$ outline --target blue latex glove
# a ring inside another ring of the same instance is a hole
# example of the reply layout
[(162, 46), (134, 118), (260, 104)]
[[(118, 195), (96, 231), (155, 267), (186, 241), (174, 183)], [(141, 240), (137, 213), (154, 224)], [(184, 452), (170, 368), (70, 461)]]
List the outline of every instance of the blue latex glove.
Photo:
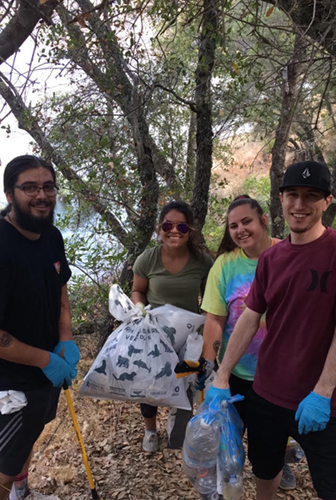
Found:
[(331, 399), (319, 395), (313, 392), (311, 392), (307, 397), (302, 400), (295, 415), (295, 420), (298, 421), (298, 430), (300, 434), (306, 434), (313, 431), (320, 431), (325, 428), (330, 419), (330, 405)]
[(197, 375), (196, 380), (194, 384), (195, 389), (199, 391), (204, 390), (205, 386), (205, 382), (211, 374), (214, 368), (214, 362), (210, 360), (206, 359), (205, 360), (205, 370), (203, 374), (202, 375), (198, 374)]
[(69, 364), (71, 368), (75, 369), (78, 363), (80, 358), (80, 354), (79, 350), (77, 346), (73, 340), (66, 341), (59, 341), (52, 352), (59, 355)]
[(231, 396), (230, 388), (224, 389), (217, 388), (212, 385), (211, 385), (206, 394), (206, 395), (204, 403), (205, 405), (209, 405), (213, 399), (217, 396), (218, 396), (219, 400), (219, 402), (229, 399)]
[(69, 387), (72, 383), (72, 379), (76, 377), (77, 373), (77, 370), (73, 368), (63, 359), (58, 355), (54, 353), (49, 352), (50, 356), (50, 361), (46, 367), (41, 369), (46, 376), (52, 383), (54, 387), (61, 387), (65, 382)]

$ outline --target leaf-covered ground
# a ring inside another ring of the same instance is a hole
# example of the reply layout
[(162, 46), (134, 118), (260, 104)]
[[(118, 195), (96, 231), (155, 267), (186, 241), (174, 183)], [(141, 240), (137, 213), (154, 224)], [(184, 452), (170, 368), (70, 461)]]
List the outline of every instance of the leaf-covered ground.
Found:
[[(153, 455), (142, 451), (143, 425), (138, 405), (115, 401), (100, 401), (77, 397), (83, 374), (87, 371), (93, 360), (93, 349), (86, 344), (81, 347), (82, 357), (78, 379), (70, 390), (92, 474), (100, 500), (199, 500), (198, 496), (189, 483), (181, 468), (181, 451), (168, 449), (165, 428), (168, 410), (160, 408), (159, 415), (160, 451)], [(92, 497), (80, 450), (64, 394), (62, 394), (56, 419), (46, 427), (35, 448), (30, 477), (31, 486), (43, 493), (57, 495), (60, 500), (90, 500)], [(297, 477), (297, 488), (289, 492), (278, 491), (278, 498), (285, 500), (315, 500), (316, 496), (312, 486), (306, 462), (305, 460), (293, 466)], [(249, 465), (246, 464), (243, 499), (255, 499), (255, 484)]]

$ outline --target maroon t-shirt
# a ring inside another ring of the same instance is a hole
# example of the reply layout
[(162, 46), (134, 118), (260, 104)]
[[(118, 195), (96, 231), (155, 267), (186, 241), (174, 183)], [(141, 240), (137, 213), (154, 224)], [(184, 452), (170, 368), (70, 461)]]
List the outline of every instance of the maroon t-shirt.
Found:
[[(267, 334), (261, 346), (257, 366), (253, 387), (256, 393), (274, 404), (290, 409), (296, 410), (299, 404), (314, 388), (321, 374), (334, 333), (336, 324), (336, 231), (328, 228), (321, 237), (310, 243), (302, 245), (292, 245), (288, 238), (267, 250), (259, 258), (254, 281), (245, 302), (248, 308), (259, 313), (266, 313)], [(336, 390), (332, 398), (332, 416), (336, 416)]]

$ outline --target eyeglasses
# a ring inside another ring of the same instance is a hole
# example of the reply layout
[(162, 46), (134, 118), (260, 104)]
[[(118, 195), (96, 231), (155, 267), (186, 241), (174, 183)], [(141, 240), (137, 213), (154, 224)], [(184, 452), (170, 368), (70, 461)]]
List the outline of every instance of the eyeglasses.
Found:
[(190, 228), (189, 228), (188, 224), (187, 224), (183, 222), (179, 223), (175, 223), (170, 221), (166, 221), (162, 223), (161, 228), (163, 232), (168, 232), (172, 230), (174, 226), (175, 227), (176, 227), (178, 231), (182, 234), (187, 234)]
[(26, 184), (21, 185), (15, 185), (15, 187), (23, 191), (27, 196), (32, 197), (38, 196), (40, 190), (43, 190), (44, 194), (48, 197), (52, 197), (56, 196), (57, 193), (59, 188), (55, 185), (50, 185), (40, 186), (42, 187), (32, 184)]

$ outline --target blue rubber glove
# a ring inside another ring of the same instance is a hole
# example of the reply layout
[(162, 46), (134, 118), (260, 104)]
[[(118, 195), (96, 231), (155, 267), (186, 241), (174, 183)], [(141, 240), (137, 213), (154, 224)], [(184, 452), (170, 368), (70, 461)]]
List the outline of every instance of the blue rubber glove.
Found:
[(231, 396), (230, 388), (223, 389), (217, 388), (212, 385), (211, 385), (207, 391), (204, 403), (205, 405), (209, 405), (213, 399), (217, 396), (219, 397), (219, 402), (229, 399)]
[(50, 361), (46, 367), (41, 369), (46, 376), (52, 383), (54, 387), (62, 387), (65, 381), (69, 387), (72, 383), (72, 379), (76, 377), (77, 373), (77, 370), (73, 368), (63, 359), (58, 355), (54, 353), (49, 352), (50, 356)]
[(199, 391), (204, 390), (205, 386), (205, 382), (211, 374), (214, 368), (214, 362), (208, 359), (205, 359), (205, 370), (203, 374), (202, 375), (198, 374), (196, 380), (194, 384), (195, 389)]
[(313, 431), (321, 431), (325, 428), (330, 419), (330, 405), (331, 399), (319, 395), (313, 392), (311, 392), (307, 397), (302, 400), (295, 415), (295, 420), (298, 421), (298, 430), (300, 434), (306, 434)]
[(66, 341), (59, 341), (52, 352), (59, 355), (70, 365), (71, 368), (75, 369), (78, 363), (80, 358), (80, 354), (79, 350), (77, 346), (73, 340)]

